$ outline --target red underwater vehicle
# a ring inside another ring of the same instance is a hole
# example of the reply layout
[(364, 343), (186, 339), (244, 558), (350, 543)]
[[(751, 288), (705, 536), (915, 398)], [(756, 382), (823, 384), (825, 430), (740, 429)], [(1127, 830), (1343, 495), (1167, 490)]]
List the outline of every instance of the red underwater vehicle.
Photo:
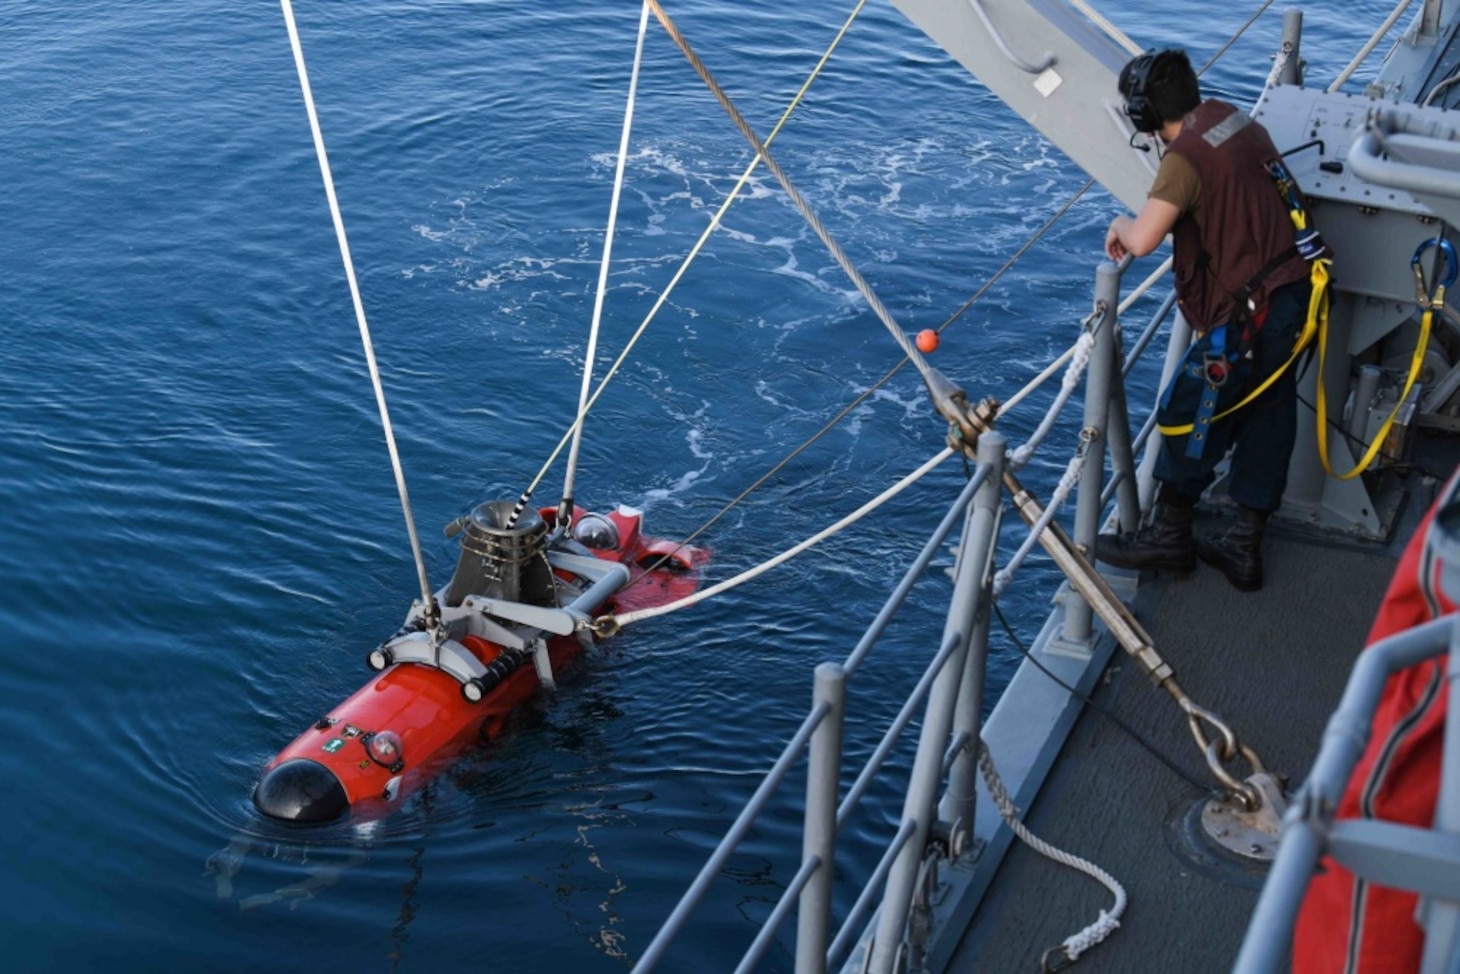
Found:
[(705, 551), (643, 536), (641, 512), (622, 506), (607, 515), (575, 509), (570, 524), (559, 530), (556, 509), (515, 514), (512, 500), (483, 503), (447, 528), (448, 535), (461, 534), (461, 552), (451, 583), (437, 592), (430, 613), (418, 598), (399, 631), (367, 655), (376, 677), (306, 730), (268, 764), (252, 795), (255, 806), (268, 817), (300, 823), (330, 823), (355, 808), (379, 812), (394, 807), (401, 795), (428, 778), (465, 745), (495, 735), (511, 711), (543, 687), (554, 687), (554, 674), (591, 647), (596, 637), (595, 618), (604, 614), (661, 605), (693, 593)]
[(300, 823), (330, 823), (355, 808), (365, 813), (387, 811), (468, 743), (496, 735), (513, 709), (554, 681), (554, 673), (586, 651), (597, 637), (617, 631), (617, 622), (599, 623), (602, 617), (665, 605), (694, 593), (705, 551), (642, 535), (642, 513), (623, 506), (608, 514), (586, 512), (571, 501), (582, 425), (597, 394), (589, 397), (617, 200), (615, 193), (604, 249), (600, 281), (561, 503), (538, 512), (526, 507), (538, 477), (518, 501), (488, 501), (447, 527), (448, 536), (461, 535), (459, 560), (449, 585), (433, 592), (427, 578), (367, 325), (290, 2), (282, 5), (327, 196), (412, 543), (421, 589), (401, 629), (367, 655), (376, 677), (301, 734), (267, 765), (252, 794), (256, 808), (270, 818)]

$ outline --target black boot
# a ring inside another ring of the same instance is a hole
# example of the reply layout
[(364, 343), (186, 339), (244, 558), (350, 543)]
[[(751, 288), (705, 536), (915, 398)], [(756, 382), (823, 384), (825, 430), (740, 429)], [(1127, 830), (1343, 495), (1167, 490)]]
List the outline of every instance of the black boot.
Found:
[(1096, 542), (1096, 556), (1099, 561), (1119, 568), (1164, 570), (1180, 575), (1190, 574), (1196, 567), (1196, 549), (1192, 528), (1196, 498), (1163, 488), (1151, 523), (1132, 534), (1100, 534)]
[(1197, 552), (1200, 559), (1220, 570), (1230, 583), (1241, 592), (1259, 591), (1264, 583), (1260, 549), (1268, 513), (1239, 507), (1237, 519), (1223, 533), (1197, 541)]

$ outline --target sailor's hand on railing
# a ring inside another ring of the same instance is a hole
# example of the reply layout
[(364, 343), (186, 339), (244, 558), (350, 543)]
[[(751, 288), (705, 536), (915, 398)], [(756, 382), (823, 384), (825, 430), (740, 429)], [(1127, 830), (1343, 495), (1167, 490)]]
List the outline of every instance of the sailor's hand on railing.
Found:
[(1112, 261), (1119, 262), (1126, 256), (1127, 252), (1125, 247), (1120, 238), (1118, 225), (1123, 221), (1130, 222), (1131, 217), (1122, 215), (1113, 219), (1107, 231), (1104, 248), (1106, 254)]

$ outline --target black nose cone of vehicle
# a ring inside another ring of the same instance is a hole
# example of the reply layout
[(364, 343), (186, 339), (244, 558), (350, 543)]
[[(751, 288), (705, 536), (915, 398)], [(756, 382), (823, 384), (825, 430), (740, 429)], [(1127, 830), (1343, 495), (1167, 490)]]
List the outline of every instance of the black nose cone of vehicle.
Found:
[(294, 758), (283, 762), (266, 772), (254, 790), (253, 801), (258, 811), (273, 818), (300, 823), (325, 823), (338, 819), (348, 810), (349, 802), (344, 787), (334, 773), (319, 763), (301, 758)]

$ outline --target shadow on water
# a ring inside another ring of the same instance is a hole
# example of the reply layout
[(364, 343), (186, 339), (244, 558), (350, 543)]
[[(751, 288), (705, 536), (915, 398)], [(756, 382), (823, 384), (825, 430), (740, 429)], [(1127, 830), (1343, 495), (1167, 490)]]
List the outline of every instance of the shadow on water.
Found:
[(405, 877), (399, 884), (399, 913), (387, 934), (389, 970), (396, 970), (406, 958), (411, 924), (422, 913), (417, 894), (426, 876), (426, 858), (430, 843), (434, 783), (429, 783), (410, 799), (411, 807), (399, 815), (412, 826), (387, 830), (380, 818), (328, 828), (294, 828), (262, 820), (251, 822), (252, 830), (236, 832), (224, 847), (207, 857), (204, 871), (212, 878), (216, 900), (236, 902), (241, 913), (275, 910), (296, 911), (342, 882), (352, 872), (363, 871), (380, 843), (397, 851), (389, 870)]

